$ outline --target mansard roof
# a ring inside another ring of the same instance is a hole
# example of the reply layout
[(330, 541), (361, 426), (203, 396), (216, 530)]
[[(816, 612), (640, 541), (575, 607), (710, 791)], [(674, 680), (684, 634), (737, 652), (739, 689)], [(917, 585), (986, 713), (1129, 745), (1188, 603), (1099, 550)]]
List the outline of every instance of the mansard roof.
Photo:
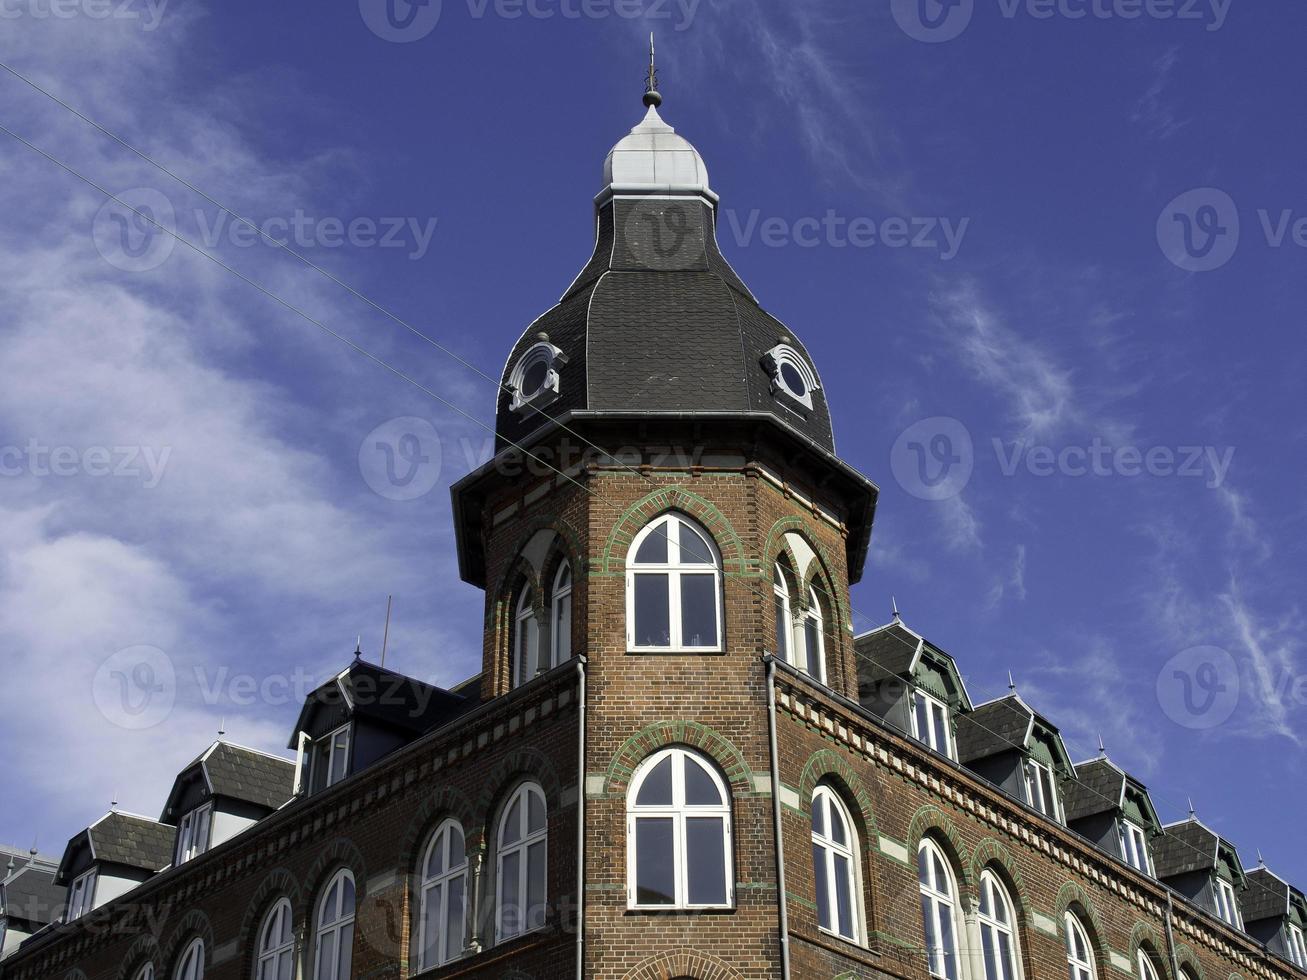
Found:
[(861, 693), (874, 685), (893, 678), (921, 686), (966, 712), (973, 708), (963, 680), (952, 656), (910, 628), (898, 617), (891, 622), (855, 637), (859, 688)]
[(17, 868), (0, 883), (0, 916), (23, 921), (35, 925), (43, 925), (55, 921), (65, 904), (66, 889), (57, 884), (55, 878), (57, 866), (50, 862), (37, 859)]
[(1247, 872), (1245, 878), (1247, 886), (1240, 896), (1241, 912), (1246, 923), (1269, 919), (1281, 919), (1290, 915), (1295, 896), (1300, 906), (1303, 901), (1303, 895), (1266, 867), (1259, 867)]
[(1038, 740), (1046, 741), (1054, 762), (1069, 774), (1075, 771), (1057, 728), (1014, 692), (1001, 698), (976, 706), (971, 713), (959, 715), (956, 738), (960, 762), (966, 763), (1010, 750), (1030, 751)]
[(1133, 793), (1139, 802), (1139, 806), (1150, 825), (1160, 828), (1160, 822), (1144, 784), (1131, 776), (1106, 757), (1102, 757), (1075, 764), (1075, 779), (1068, 784), (1065, 793), (1065, 814), (1068, 822), (1097, 814), (1124, 811), (1127, 806), (1127, 794)]
[(1187, 820), (1165, 825), (1163, 835), (1154, 843), (1153, 856), (1157, 878), (1164, 879), (1198, 871), (1216, 871), (1219, 865), (1224, 862), (1238, 881), (1245, 877), (1235, 846), (1192, 816)]
[(68, 886), (72, 859), (82, 847), (89, 848), (91, 863), (122, 865), (155, 874), (172, 862), (175, 828), (142, 816), (113, 810), (87, 828), (71, 838), (60, 863), (56, 877), (56, 884)]
[(252, 749), (218, 740), (178, 774), (163, 810), (162, 820), (173, 823), (178, 815), (175, 811), (187, 782), (197, 778), (203, 780), (211, 797), (225, 797), (273, 810), (285, 804), (293, 796), (295, 765), (292, 761)]

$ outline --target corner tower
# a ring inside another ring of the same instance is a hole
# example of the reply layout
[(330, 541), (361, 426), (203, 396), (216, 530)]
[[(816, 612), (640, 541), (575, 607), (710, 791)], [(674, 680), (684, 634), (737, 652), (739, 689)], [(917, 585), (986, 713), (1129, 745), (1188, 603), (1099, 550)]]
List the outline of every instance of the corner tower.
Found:
[(714, 963), (732, 962), (740, 976), (777, 976), (780, 913), (764, 656), (770, 653), (850, 699), (859, 695), (847, 589), (861, 576), (875, 511), (876, 487), (837, 457), (827, 397), (816, 366), (795, 332), (766, 311), (721, 253), (716, 239), (717, 201), (703, 156), (661, 117), (661, 96), (651, 84), (642, 120), (608, 152), (594, 205), (595, 251), (555, 305), (527, 327), (508, 352), (496, 409), (497, 455), (452, 489), (461, 574), (486, 592), (483, 697), (506, 697), (550, 671), (584, 670), (588, 700), (579, 779), (584, 833), (582, 950), (585, 976), (655, 976), (646, 966), (680, 948), (703, 958), (667, 976), (710, 975)]

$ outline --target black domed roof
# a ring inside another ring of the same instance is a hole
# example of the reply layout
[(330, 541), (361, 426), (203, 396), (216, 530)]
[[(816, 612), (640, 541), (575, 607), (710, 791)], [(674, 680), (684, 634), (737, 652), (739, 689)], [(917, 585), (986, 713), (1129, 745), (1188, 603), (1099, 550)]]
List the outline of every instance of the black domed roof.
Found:
[[(653, 112), (613, 151), (631, 155), (615, 177), (610, 162), (605, 175), (611, 182), (598, 199), (595, 253), (556, 306), (533, 322), (514, 346), (506, 363), (497, 410), (498, 448), (525, 440), (552, 420), (574, 412), (655, 415), (769, 415), (828, 453), (834, 450), (832, 426), (823, 389), (805, 348), (785, 325), (764, 310), (720, 253), (715, 237), (716, 197), (706, 186), (702, 164), (685, 168), (697, 183), (683, 187), (673, 183), (639, 183), (642, 146), (648, 144), (646, 173), (661, 176), (670, 129)], [(689, 145), (676, 136), (677, 167)]]

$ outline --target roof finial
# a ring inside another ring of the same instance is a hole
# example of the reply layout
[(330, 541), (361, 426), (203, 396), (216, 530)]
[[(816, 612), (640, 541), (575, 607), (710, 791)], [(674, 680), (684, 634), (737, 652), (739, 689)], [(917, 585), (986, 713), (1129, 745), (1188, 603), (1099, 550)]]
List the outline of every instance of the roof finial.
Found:
[(224, 737), (226, 733), (225, 728), (225, 716), (220, 717), (220, 725), (217, 733), (219, 741)]
[(1107, 756), (1107, 752), (1101, 732), (1098, 737), (1098, 748), (1100, 757), (1105, 759)]
[(1196, 810), (1193, 803), (1192, 797), (1188, 797), (1187, 800), (1190, 820), (1196, 820)]
[(1259, 847), (1257, 850), (1258, 867), (1262, 869), (1266, 869), (1267, 867), (1265, 860)]
[(643, 97), (643, 104), (648, 107), (655, 108), (662, 104), (662, 97), (658, 90), (658, 78), (655, 63), (655, 54), (654, 35), (651, 31), (649, 50), (649, 65), (645, 93)]
[(1016, 693), (1017, 687), (1011, 670), (1009, 668), (1008, 673), (1008, 688), (1011, 693)]
[(116, 789), (112, 795), (111, 804), (111, 812), (115, 812), (118, 805), (118, 795)]
[(896, 597), (892, 595), (891, 597), (893, 621), (897, 622), (901, 621), (901, 617), (899, 609), (897, 605)]
[(354, 655), (355, 659), (361, 659), (361, 634), (358, 634), (356, 641), (356, 650), (354, 651)]

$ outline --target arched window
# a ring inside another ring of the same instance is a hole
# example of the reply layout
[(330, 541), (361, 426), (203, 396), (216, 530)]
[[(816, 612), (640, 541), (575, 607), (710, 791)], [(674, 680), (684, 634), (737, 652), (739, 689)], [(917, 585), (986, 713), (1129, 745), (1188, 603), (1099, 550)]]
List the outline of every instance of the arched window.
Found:
[(981, 874), (978, 916), (984, 972), (984, 980), (1020, 980), (1019, 957), (1014, 926), (1016, 920), (1013, 905), (1007, 890), (992, 870), (986, 870)]
[(824, 634), (824, 622), (820, 603), (815, 588), (809, 588), (808, 605), (802, 620), (802, 635), (803, 641), (802, 660), (794, 665), (821, 683), (825, 681)]
[(694, 752), (677, 747), (661, 750), (644, 761), (634, 775), (628, 793), (628, 902), (631, 908), (728, 908), (732, 900), (730, 799), (725, 784), (715, 767)]
[(420, 871), (420, 883), (418, 931), (418, 965), (420, 970), (430, 969), (457, 958), (464, 950), (466, 903), (467, 861), (464, 837), (460, 824), (456, 820), (450, 819), (443, 822), (432, 836), (424, 855)]
[(1067, 911), (1064, 915), (1065, 937), (1070, 980), (1097, 980), (1096, 968), (1087, 932), (1077, 915), (1071, 911)]
[(316, 919), (314, 980), (347, 980), (351, 976), (352, 952), (355, 915), (355, 884), (353, 876), (348, 870), (342, 869), (333, 876), (319, 905)]
[(822, 785), (814, 789), (811, 814), (814, 875), (819, 928), (853, 942), (861, 942), (861, 890), (859, 886), (859, 849), (854, 825), (841, 799), (829, 786)]
[(523, 585), (516, 606), (514, 622), (514, 643), (513, 686), (520, 686), (534, 677), (539, 669), (539, 630), (533, 602), (533, 592), (529, 585)]
[(189, 943), (178, 962), (174, 974), (174, 980), (203, 980), (205, 966), (204, 961), (205, 953), (203, 940), (196, 938)]
[(960, 980), (960, 904), (953, 876), (948, 861), (938, 846), (926, 837), (920, 844), (918, 859), (919, 881), (928, 968), (931, 976), (948, 980)]
[(551, 607), (552, 633), (552, 665), (556, 666), (571, 658), (572, 624), (572, 575), (569, 563), (563, 562), (559, 567), (554, 579)]
[(1137, 953), (1138, 973), (1140, 980), (1159, 980), (1158, 972), (1149, 953), (1146, 948), (1140, 947)]
[(634, 650), (661, 651), (671, 650), (722, 651), (721, 561), (711, 537), (683, 516), (674, 513), (660, 517), (644, 528), (632, 543), (627, 570), (627, 604), (628, 646)]
[(258, 956), (256, 980), (291, 980), (294, 973), (294, 960), (295, 942), (291, 904), (287, 898), (281, 898), (273, 906), (265, 917), (259, 936)]
[(545, 926), (547, 908), (547, 826), (545, 797), (539, 786), (533, 783), (524, 783), (515, 790), (504, 809), (497, 835), (497, 938), (501, 941)]
[(154, 966), (152, 961), (146, 961), (136, 972), (133, 976), (133, 980), (154, 980), (155, 975)]
[(790, 654), (792, 622), (789, 587), (787, 577), (779, 561), (774, 567), (774, 580), (773, 585), (775, 614), (777, 655), (784, 660), (790, 663)]

